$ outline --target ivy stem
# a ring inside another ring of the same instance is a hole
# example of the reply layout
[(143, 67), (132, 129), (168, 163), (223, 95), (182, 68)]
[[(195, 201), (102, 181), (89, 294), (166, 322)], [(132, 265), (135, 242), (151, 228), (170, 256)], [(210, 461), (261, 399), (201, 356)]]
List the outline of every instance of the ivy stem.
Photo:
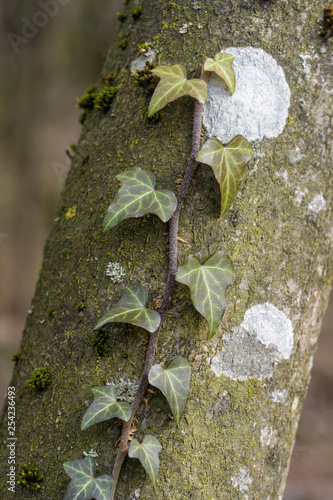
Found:
[[(191, 153), (183, 179), (177, 197), (177, 207), (169, 222), (169, 267), (167, 283), (161, 306), (159, 310), (161, 321), (159, 328), (150, 335), (145, 364), (138, 389), (133, 399), (131, 406), (131, 417), (129, 421), (123, 423), (122, 431), (120, 439), (120, 443), (113, 470), (112, 475), (114, 482), (111, 499), (114, 500), (115, 491), (121, 468), (128, 452), (128, 444), (132, 423), (136, 412), (148, 387), (148, 375), (153, 363), (158, 341), (159, 335), (164, 317), (168, 309), (171, 298), (174, 288), (177, 269), (177, 242), (180, 211), (198, 163), (196, 159), (200, 149), (200, 143), (203, 112), (203, 105), (198, 100), (194, 99), (194, 110), (192, 136), (192, 146)], [(201, 79), (207, 82), (207, 73), (202, 69)]]

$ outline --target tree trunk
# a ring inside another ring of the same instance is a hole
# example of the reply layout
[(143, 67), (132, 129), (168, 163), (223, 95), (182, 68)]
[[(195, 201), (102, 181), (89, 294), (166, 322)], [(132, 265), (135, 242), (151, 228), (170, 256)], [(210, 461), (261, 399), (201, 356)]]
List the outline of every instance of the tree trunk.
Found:
[[(191, 391), (183, 419), (177, 428), (162, 394), (147, 394), (148, 402), (139, 408), (136, 437), (153, 434), (163, 443), (160, 471), (155, 489), (138, 461), (126, 459), (117, 488), (116, 499), (282, 499), (297, 424), (310, 376), (312, 359), (330, 288), (332, 268), (329, 258), (333, 235), (329, 225), (332, 113), (329, 73), (331, 38), (321, 37), (323, 11), (318, 3), (305, 0), (266, 2), (185, 0), (181, 2), (142, 0), (142, 16), (134, 21), (130, 13), (136, 6), (131, 1), (124, 7), (129, 17), (120, 25), (107, 57), (101, 76), (115, 73), (116, 96), (108, 113), (93, 109), (87, 118), (63, 193), (60, 207), (46, 245), (42, 267), (23, 337), (20, 355), (10, 385), (16, 387), (16, 431), (15, 464), (17, 473), (25, 463), (37, 466), (44, 477), (38, 494), (18, 485), (14, 494), (8, 490), (7, 406), (2, 414), (1, 449), (1, 499), (39, 498), (61, 500), (70, 481), (63, 469), (63, 462), (82, 457), (91, 450), (98, 452), (98, 475), (112, 472), (120, 429), (113, 420), (80, 431), (80, 421), (92, 398), (91, 387), (113, 382), (124, 398), (133, 396), (144, 364), (146, 331), (122, 324), (106, 325), (108, 355), (99, 358), (93, 345), (95, 323), (120, 296), (125, 285), (137, 283), (148, 288), (150, 308), (162, 297), (167, 275), (166, 225), (153, 215), (125, 221), (105, 234), (101, 231), (104, 214), (119, 187), (115, 175), (136, 165), (154, 173), (158, 188), (175, 189), (175, 181), (183, 174), (191, 149), (192, 101), (185, 97), (166, 106), (158, 123), (145, 121), (148, 100), (141, 88), (134, 86), (130, 68), (140, 44), (150, 42), (160, 64), (184, 64), (190, 77), (198, 77), (203, 60), (231, 47), (254, 47), (269, 53), (283, 70), (273, 65), (281, 90), (281, 109), (267, 108), (267, 114), (283, 121), (282, 126), (273, 124), (270, 133), (250, 124), (248, 128), (256, 158), (248, 165), (241, 188), (231, 209), (220, 219), (220, 192), (210, 166), (199, 165), (181, 215), (178, 265), (191, 254), (200, 253), (204, 259), (217, 250), (225, 251), (233, 262), (235, 278), (227, 293), (227, 310), (216, 335), (207, 342), (207, 323), (192, 307), (188, 288), (177, 285), (159, 342), (156, 362), (167, 362), (179, 354), (189, 360), (192, 368)], [(49, 368), (52, 384), (43, 391), (32, 391), (27, 383), (35, 368)], [(210, 88), (210, 106), (205, 111), (207, 132), (211, 132), (212, 121), (219, 121), (214, 112), (214, 90)], [(111, 280), (105, 273), (109, 263), (119, 263), (127, 275)], [(128, 46), (122, 50), (118, 43), (126, 37)], [(249, 48), (248, 57), (262, 53)], [(288, 84), (290, 89), (290, 106), (288, 110)], [(266, 84), (258, 80), (258, 90)]]

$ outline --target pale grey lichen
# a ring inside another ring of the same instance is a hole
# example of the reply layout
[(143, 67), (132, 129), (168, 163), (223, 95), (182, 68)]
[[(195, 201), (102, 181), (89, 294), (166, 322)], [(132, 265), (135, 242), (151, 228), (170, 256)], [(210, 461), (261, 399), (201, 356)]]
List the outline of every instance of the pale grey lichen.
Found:
[(136, 70), (143, 70), (147, 62), (148, 62), (152, 63), (155, 59), (156, 58), (156, 54), (154, 50), (151, 49), (145, 53), (140, 55), (132, 61), (131, 66), (131, 72), (135, 74), (136, 74)]
[(232, 96), (223, 81), (213, 73), (208, 83), (208, 98), (204, 106), (204, 114), (203, 121), (209, 136), (214, 136), (224, 143), (228, 143), (236, 134), (241, 134), (249, 140), (277, 137), (282, 131), (285, 125), (290, 104), (290, 90), (283, 69), (279, 66), (274, 58), (263, 50), (251, 47), (229, 48), (222, 51), (236, 55), (233, 65), (236, 77), (236, 90)]
[(228, 333), (223, 336), (223, 346), (222, 351), (217, 353), (211, 360), (211, 368), (217, 377), (223, 375), (235, 380), (246, 380), (250, 378), (264, 379), (273, 375), (277, 363), (282, 361), (282, 356), (275, 346), (271, 345), (267, 347), (257, 339), (254, 332), (248, 332), (242, 328), (234, 327), (232, 333)]
[(272, 401), (275, 403), (281, 403), (285, 402), (288, 394), (288, 392), (286, 389), (278, 390), (279, 389), (272, 391)]
[(126, 275), (125, 270), (123, 267), (121, 267), (119, 263), (113, 262), (114, 263), (109, 262), (109, 263), (106, 270), (106, 275), (111, 278), (109, 279), (114, 283), (118, 283), (123, 281), (122, 277)]
[(294, 192), (295, 200), (295, 204), (296, 206), (300, 206), (302, 202), (303, 198), (308, 190), (307, 191), (306, 187), (304, 191), (300, 190), (302, 189), (296, 188)]
[(272, 376), (278, 363), (290, 357), (293, 347), (293, 329), (291, 321), (284, 313), (271, 304), (267, 303), (253, 306), (246, 312), (241, 326), (233, 328), (233, 333), (226, 333), (223, 338), (223, 346), (222, 351), (217, 353), (211, 360), (211, 368), (216, 376), (224, 375), (234, 380), (246, 380), (250, 378), (264, 379)]
[(106, 385), (111, 385), (115, 387), (117, 391), (117, 400), (131, 402), (132, 398), (137, 391), (139, 387), (139, 383), (137, 379), (133, 379), (120, 376), (116, 382), (112, 381), (107, 381)]
[(293, 164), (300, 162), (303, 156), (298, 146), (295, 146), (297, 147), (294, 150), (290, 150), (288, 154), (290, 163)]
[(308, 207), (309, 210), (313, 212), (318, 214), (321, 210), (325, 209), (326, 205), (326, 201), (324, 198), (322, 193), (318, 194), (317, 194), (309, 204)]
[(98, 457), (98, 453), (92, 448), (88, 451), (90, 452), (83, 451), (83, 455), (86, 456), (90, 456), (94, 458)]
[(258, 340), (266, 346), (274, 345), (284, 358), (288, 360), (292, 353), (294, 342), (294, 334), (292, 324), (290, 320), (285, 314), (267, 301), (265, 304), (257, 304), (246, 311), (241, 327), (248, 332), (254, 332)]
[(238, 489), (243, 493), (248, 490), (249, 485), (252, 484), (253, 481), (249, 474), (247, 469), (244, 467), (240, 467), (239, 472), (238, 474), (233, 474), (235, 475), (231, 476), (231, 481), (234, 487)]
[(276, 442), (277, 438), (277, 434), (271, 426), (270, 428), (267, 426), (261, 429), (260, 437), (260, 440), (263, 445), (268, 447), (272, 446), (277, 443)]

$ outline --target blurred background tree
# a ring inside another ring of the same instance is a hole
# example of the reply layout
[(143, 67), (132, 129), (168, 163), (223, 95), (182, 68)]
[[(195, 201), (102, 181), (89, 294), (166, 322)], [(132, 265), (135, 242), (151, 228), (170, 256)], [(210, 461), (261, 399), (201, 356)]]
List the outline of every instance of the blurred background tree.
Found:
[[(1, 161), (0, 166), (0, 294), (1, 298), (0, 339), (0, 390), (1, 400), (8, 384), (12, 368), (11, 356), (17, 352), (27, 312), (33, 294), (45, 240), (52, 222), (62, 186), (70, 163), (66, 150), (77, 141), (81, 128), (79, 121), (80, 112), (75, 105), (76, 99), (97, 79), (103, 64), (102, 55), (107, 51), (117, 21), (116, 12), (122, 10), (122, 0), (64, 0), (57, 13), (46, 22), (28, 42), (19, 44), (15, 52), (9, 33), (22, 34), (22, 26), (41, 9), (41, 2), (34, 0), (2, 0), (0, 7), (0, 31), (1, 35), (0, 68), (1, 73), (0, 88)], [(314, 362), (313, 375), (300, 424), (284, 500), (331, 500), (333, 488), (333, 435), (331, 426), (333, 419), (333, 366), (332, 362), (333, 342), (332, 334), (333, 314), (332, 306), (327, 313)]]

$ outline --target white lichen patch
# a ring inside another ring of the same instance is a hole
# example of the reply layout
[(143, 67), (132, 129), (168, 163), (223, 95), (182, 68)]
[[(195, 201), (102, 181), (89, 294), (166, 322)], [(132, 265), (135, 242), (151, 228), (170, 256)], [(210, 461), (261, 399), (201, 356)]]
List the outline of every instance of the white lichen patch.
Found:
[(303, 198), (306, 194), (308, 191), (306, 187), (303, 192), (300, 188), (296, 188), (294, 192), (295, 201), (295, 205), (298, 206), (300, 206), (303, 200)]
[(187, 32), (189, 28), (192, 24), (191, 22), (187, 23), (184, 23), (180, 29), (179, 28), (179, 33), (182, 34), (188, 33)]
[(277, 440), (277, 432), (272, 429), (274, 428), (264, 427), (265, 428), (261, 429), (260, 440), (263, 445), (269, 447), (275, 445)]
[(223, 337), (223, 349), (211, 359), (211, 368), (217, 377), (223, 375), (235, 380), (246, 380), (250, 378), (264, 379), (272, 376), (278, 363), (290, 357), (293, 347), (293, 328), (290, 319), (281, 311), (269, 303), (251, 307), (245, 314), (244, 319), (240, 327), (234, 327), (232, 333), (226, 333)]
[(305, 73), (308, 74), (309, 74), (311, 70), (311, 66), (308, 61), (312, 59), (311, 55), (307, 54), (299, 54), (300, 59), (301, 57), (302, 63), (301, 62), (303, 68)]
[(112, 381), (107, 381), (106, 385), (111, 385), (115, 387), (117, 391), (117, 400), (131, 402), (133, 397), (137, 391), (139, 386), (138, 380), (125, 377), (121, 376), (116, 382)]
[(135, 74), (137, 69), (138, 70), (143, 70), (147, 62), (151, 63), (155, 60), (156, 56), (156, 55), (155, 51), (151, 49), (144, 54), (139, 55), (139, 56), (132, 61), (131, 66), (131, 72)]
[(295, 396), (294, 400), (293, 401), (291, 409), (292, 413), (293, 413), (297, 410), (299, 402), (299, 400), (298, 396)]
[(288, 391), (285, 389), (281, 390), (274, 390), (272, 393), (272, 401), (275, 403), (281, 403), (285, 402), (288, 394)]
[(324, 198), (322, 193), (318, 194), (317, 194), (309, 204), (308, 207), (309, 210), (313, 212), (318, 214), (321, 210), (325, 209), (326, 205), (326, 201)]
[(303, 156), (299, 147), (297, 146), (294, 150), (290, 150), (288, 154), (290, 163), (293, 164), (300, 162)]
[(249, 474), (247, 469), (244, 467), (240, 467), (239, 473), (232, 476), (231, 477), (231, 481), (233, 486), (238, 489), (243, 493), (248, 490), (249, 486), (253, 481)]
[(257, 339), (255, 333), (245, 331), (243, 328), (233, 328), (233, 333), (224, 334), (222, 351), (216, 354), (211, 361), (211, 368), (217, 377), (223, 375), (235, 380), (246, 380), (250, 378), (264, 379), (273, 375), (277, 363), (282, 361), (282, 356), (278, 351), (276, 347), (272, 345), (266, 346)]
[(98, 457), (98, 454), (92, 447), (90, 451), (89, 449), (89, 452), (83, 451), (83, 455), (86, 456), (90, 456), (94, 458)]
[(114, 283), (118, 283), (123, 281), (122, 277), (126, 276), (125, 269), (121, 267), (119, 263), (115, 262), (109, 262), (106, 271), (106, 276), (110, 277), (110, 280)]
[(258, 340), (266, 346), (274, 345), (284, 358), (288, 360), (292, 353), (294, 342), (294, 334), (292, 324), (290, 320), (285, 314), (267, 301), (265, 304), (257, 304), (246, 311), (241, 327), (248, 332), (254, 332)]
[(263, 50), (250, 47), (242, 48), (228, 48), (224, 52), (235, 54), (235, 59), (233, 65), (236, 77), (236, 90), (232, 96), (223, 81), (216, 75), (212, 74), (208, 86), (208, 98), (204, 107), (204, 116), (203, 121), (209, 136), (214, 136), (224, 143), (229, 142), (236, 134), (242, 134), (250, 141), (258, 139), (277, 137), (282, 131), (285, 125), (290, 104), (290, 90), (283, 69), (279, 66), (274, 58)]

